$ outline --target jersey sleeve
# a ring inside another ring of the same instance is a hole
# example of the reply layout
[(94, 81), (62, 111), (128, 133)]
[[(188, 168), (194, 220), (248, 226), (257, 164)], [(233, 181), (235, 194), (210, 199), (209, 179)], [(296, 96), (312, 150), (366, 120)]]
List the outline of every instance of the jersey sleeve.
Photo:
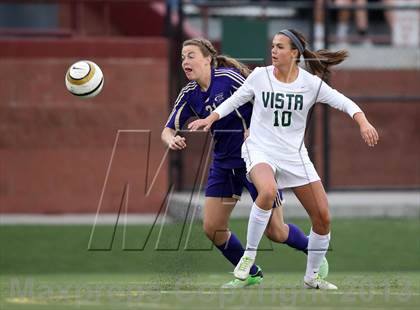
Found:
[(348, 114), (352, 119), (355, 114), (362, 111), (358, 105), (353, 101), (341, 93), (331, 87), (326, 83), (319, 78), (315, 78), (319, 88), (319, 92), (317, 100), (319, 102), (327, 104), (334, 108), (344, 112)]
[(167, 127), (176, 130), (180, 130), (185, 124), (190, 117), (194, 116), (188, 102), (189, 97), (182, 89), (176, 101), (173, 109), (166, 123), (165, 127)]
[(222, 118), (229, 114), (252, 99), (254, 96), (254, 89), (252, 84), (256, 74), (257, 69), (254, 70), (245, 80), (241, 86), (234, 92), (232, 96), (225, 100), (222, 104), (217, 107), (214, 111), (221, 116), (219, 117)]
[(243, 84), (245, 82), (245, 78), (241, 75), (238, 73), (234, 71), (232, 71), (230, 78), (231, 86), (230, 86), (232, 93), (236, 92)]

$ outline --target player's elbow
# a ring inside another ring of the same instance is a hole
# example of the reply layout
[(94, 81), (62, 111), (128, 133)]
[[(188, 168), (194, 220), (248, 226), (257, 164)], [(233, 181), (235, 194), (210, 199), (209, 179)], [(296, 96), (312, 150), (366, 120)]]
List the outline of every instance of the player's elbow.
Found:
[(161, 139), (164, 144), (167, 144), (168, 142), (168, 137), (172, 135), (172, 129), (171, 129), (167, 127), (166, 127), (162, 130), (161, 135)]

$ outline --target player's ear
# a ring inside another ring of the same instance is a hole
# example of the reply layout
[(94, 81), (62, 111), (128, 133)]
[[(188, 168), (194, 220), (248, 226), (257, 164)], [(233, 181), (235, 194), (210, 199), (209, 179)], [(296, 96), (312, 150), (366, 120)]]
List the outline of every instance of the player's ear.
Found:
[(206, 58), (205, 56), (206, 62), (206, 64), (210, 65), (211, 64), (211, 60), (212, 60), (211, 56), (207, 56)]

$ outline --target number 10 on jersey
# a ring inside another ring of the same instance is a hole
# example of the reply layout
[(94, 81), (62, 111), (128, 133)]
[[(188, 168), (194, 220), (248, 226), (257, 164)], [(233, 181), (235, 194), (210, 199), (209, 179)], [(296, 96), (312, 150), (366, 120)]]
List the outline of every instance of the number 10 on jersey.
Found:
[(281, 126), (286, 127), (290, 126), (291, 122), (291, 120), (292, 112), (288, 111), (281, 111), (278, 110), (274, 111), (274, 126), (279, 127), (281, 122)]

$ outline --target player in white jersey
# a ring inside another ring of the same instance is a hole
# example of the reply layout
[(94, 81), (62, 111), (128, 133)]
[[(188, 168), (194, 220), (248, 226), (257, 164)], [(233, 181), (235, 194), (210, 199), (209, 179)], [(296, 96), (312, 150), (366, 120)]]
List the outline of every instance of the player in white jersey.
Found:
[[(318, 289), (338, 289), (335, 285), (320, 278), (318, 273), (320, 265), (328, 249), (330, 237), (330, 216), (326, 194), (319, 177), (308, 155), (304, 142), (304, 136), (309, 109), (317, 102), (323, 102), (350, 115), (359, 125), (362, 138), (371, 147), (378, 143), (379, 137), (377, 131), (369, 122), (362, 111), (354, 102), (326, 84), (319, 76), (324, 77), (329, 73), (328, 68), (341, 62), (348, 56), (346, 51), (333, 52), (325, 50), (315, 52), (307, 49), (305, 37), (295, 30), (285, 29), (276, 34), (273, 39), (271, 53), (273, 65), (255, 69), (236, 92), (205, 119), (195, 121), (188, 126), (192, 131), (201, 128), (208, 130), (212, 123), (225, 116), (253, 98), (254, 104), (249, 135), (242, 147), (242, 156), (246, 162), (248, 176), (258, 190), (258, 196), (251, 210), (248, 226), (246, 251), (234, 271), (235, 278), (242, 279), (248, 277), (249, 267), (254, 263), (258, 246), (270, 217), (272, 205), (278, 188), (291, 188), (308, 213), (312, 223), (309, 239), (307, 264), (303, 287)], [(307, 67), (312, 72), (311, 74), (297, 65), (302, 55)]]
[[(203, 228), (206, 234), (227, 260), (236, 267), (244, 253), (244, 249), (238, 237), (228, 229), (230, 215), (245, 186), (254, 200), (258, 195), (256, 188), (247, 178), (246, 165), (241, 156), (241, 147), (244, 141), (244, 129), (249, 127), (253, 106), (250, 101), (211, 128), (214, 141), (213, 158), (208, 177), (205, 194), (206, 197), (203, 210)], [(185, 138), (180, 135), (179, 131), (191, 117), (205, 118), (219, 105), (242, 85), (250, 71), (247, 67), (234, 59), (220, 54), (207, 39), (196, 38), (183, 41), (182, 56), (182, 66), (187, 78), (192, 81), (181, 90), (172, 113), (162, 132), (162, 140), (171, 150), (181, 150), (187, 147)], [(299, 227), (291, 223), (284, 224), (281, 206), (274, 208), (270, 222), (267, 225), (266, 234), (269, 239), (275, 242), (283, 243), (307, 254), (308, 238)], [(238, 288), (260, 284), (263, 280), (263, 273), (261, 268), (254, 264), (250, 270), (250, 275), (243, 281), (235, 279), (223, 285), (222, 288)], [(328, 275), (328, 262), (324, 260), (319, 274), (324, 278)], [(281, 201), (283, 191), (279, 190), (277, 204)]]

